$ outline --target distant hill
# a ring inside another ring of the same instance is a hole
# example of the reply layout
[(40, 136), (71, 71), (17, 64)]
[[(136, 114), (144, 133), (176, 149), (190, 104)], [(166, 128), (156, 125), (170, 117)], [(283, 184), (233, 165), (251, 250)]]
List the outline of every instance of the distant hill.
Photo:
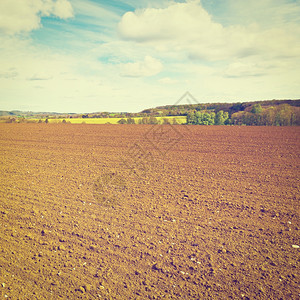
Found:
[(23, 112), (19, 111), (0, 111), (0, 116), (17, 116), (21, 114)]
[(236, 125), (283, 126), (300, 125), (300, 99), (295, 100), (268, 100), (247, 102), (229, 103), (202, 103), (178, 105), (169, 105), (143, 110), (140, 114), (152, 117), (186, 116), (186, 124), (201, 125)]
[(204, 103), (194, 104), (172, 105), (159, 106), (155, 108), (146, 109), (141, 112), (143, 114), (167, 116), (186, 116), (188, 112), (193, 111), (212, 111), (216, 113), (220, 111), (228, 112), (229, 116), (237, 112), (241, 111), (245, 111), (255, 105), (260, 104), (264, 108), (270, 107), (274, 107), (285, 104), (296, 107), (300, 107), (300, 99), (295, 100), (267, 100), (247, 102), (227, 103)]
[(70, 115), (76, 115), (72, 113), (65, 113), (47, 112), (39, 112), (25, 111), (21, 111), (17, 110), (9, 111), (0, 110), (0, 117), (10, 117), (8, 116), (19, 118), (23, 118), (21, 117), (28, 118), (39, 118), (52, 117), (56, 117)]

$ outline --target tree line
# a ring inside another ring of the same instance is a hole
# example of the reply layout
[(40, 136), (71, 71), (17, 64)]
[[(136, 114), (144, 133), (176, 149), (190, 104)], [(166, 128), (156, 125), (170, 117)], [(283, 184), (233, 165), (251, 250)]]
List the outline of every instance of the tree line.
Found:
[(237, 112), (231, 115), (231, 124), (237, 125), (264, 126), (300, 126), (300, 107), (294, 107), (288, 104), (284, 104), (277, 106), (273, 106), (262, 108), (260, 104), (255, 104), (250, 111)]
[(187, 124), (200, 125), (226, 125), (230, 124), (230, 121), (228, 112), (223, 112), (222, 110), (216, 113), (214, 112), (203, 112), (199, 111), (193, 112), (189, 112), (187, 113), (186, 122)]
[(202, 125), (236, 125), (259, 126), (293, 126), (300, 125), (300, 108), (292, 106), (288, 104), (284, 104), (276, 106), (272, 106), (263, 108), (260, 104), (255, 104), (249, 109), (245, 111), (240, 111), (233, 113), (230, 118), (228, 112), (224, 112), (221, 110), (216, 113), (214, 112), (209, 112), (193, 111), (187, 113), (187, 124)]
[[(171, 109), (172, 113), (168, 112), (168, 117), (162, 114), (156, 109), (147, 110), (142, 113), (114, 114), (109, 117), (120, 118), (118, 124), (149, 124), (153, 125), (158, 124), (178, 124), (177, 117), (182, 116), (186, 118), (185, 124), (192, 125), (240, 125), (263, 126), (291, 126), (300, 125), (300, 100), (295, 100), (287, 102), (289, 100), (283, 101), (275, 101), (255, 102), (250, 105), (250, 102), (245, 103), (225, 104), (232, 106), (228, 107), (223, 104), (213, 104), (204, 106), (196, 105), (189, 105), (181, 106), (185, 109), (178, 111), (178, 106), (167, 106), (166, 112)], [(47, 116), (45, 120), (28, 119), (23, 116), (19, 117), (13, 116), (1, 116), (0, 121), (8, 123), (48, 123), (53, 117)], [(58, 117), (57, 122), (70, 123), (71, 117), (62, 119)], [(90, 118), (90, 115), (85, 115), (85, 118)], [(173, 118), (169, 117), (173, 114)], [(158, 115), (152, 115), (157, 113)]]

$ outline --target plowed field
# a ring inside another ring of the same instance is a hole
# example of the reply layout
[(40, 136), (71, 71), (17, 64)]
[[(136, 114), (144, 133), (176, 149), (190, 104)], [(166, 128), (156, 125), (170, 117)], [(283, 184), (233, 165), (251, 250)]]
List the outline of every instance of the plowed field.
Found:
[(300, 227), (299, 206), (300, 128), (290, 127), (186, 126), (110, 125), (0, 124), (0, 299), (299, 299), (299, 231)]

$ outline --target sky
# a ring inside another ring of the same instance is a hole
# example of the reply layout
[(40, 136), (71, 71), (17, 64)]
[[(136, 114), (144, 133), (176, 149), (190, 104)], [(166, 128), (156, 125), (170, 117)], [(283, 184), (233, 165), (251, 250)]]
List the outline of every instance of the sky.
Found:
[[(238, 102), (273, 99), (300, 99), (300, 0), (189, 0), (183, 1), (151, 0), (0, 0), (0, 110), (13, 110), (81, 113), (106, 111), (115, 112), (138, 112), (144, 109), (176, 103), (188, 90), (199, 103), (228, 102)], [(182, 98), (182, 105), (189, 100)]]

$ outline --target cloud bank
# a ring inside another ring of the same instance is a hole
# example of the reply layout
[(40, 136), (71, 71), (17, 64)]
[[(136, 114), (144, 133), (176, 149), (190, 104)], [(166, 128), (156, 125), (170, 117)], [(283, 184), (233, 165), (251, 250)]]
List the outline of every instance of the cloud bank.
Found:
[[(299, 34), (300, 36), (299, 25), (295, 26), (287, 23), (280, 23), (279, 27), (264, 29), (254, 22), (245, 26), (237, 25), (225, 26), (214, 21), (211, 16), (202, 6), (200, 1), (189, 1), (185, 3), (179, 3), (171, 2), (170, 5), (164, 8), (149, 8), (132, 12), (127, 12), (122, 18), (118, 27), (120, 34), (124, 39), (146, 44), (154, 47), (160, 51), (184, 51), (190, 59), (195, 59), (213, 61), (244, 58), (259, 55), (278, 57), (288, 57), (299, 56), (300, 51)], [(300, 12), (299, 6), (288, 6), (290, 13)], [(287, 13), (286, 8), (281, 11), (282, 19)], [(254, 5), (249, 0), (249, 8)]]
[(146, 56), (143, 61), (132, 63), (123, 64), (121, 67), (121, 76), (130, 77), (146, 77), (155, 75), (161, 72), (163, 68), (163, 67), (160, 61), (150, 56)]
[(67, 0), (0, 0), (0, 32), (11, 35), (16, 34), (23, 32), (29, 32), (33, 30), (37, 29), (41, 27), (41, 17), (48, 16), (52, 15), (61, 19), (65, 19), (70, 18), (74, 16), (72, 7), (71, 3)]

